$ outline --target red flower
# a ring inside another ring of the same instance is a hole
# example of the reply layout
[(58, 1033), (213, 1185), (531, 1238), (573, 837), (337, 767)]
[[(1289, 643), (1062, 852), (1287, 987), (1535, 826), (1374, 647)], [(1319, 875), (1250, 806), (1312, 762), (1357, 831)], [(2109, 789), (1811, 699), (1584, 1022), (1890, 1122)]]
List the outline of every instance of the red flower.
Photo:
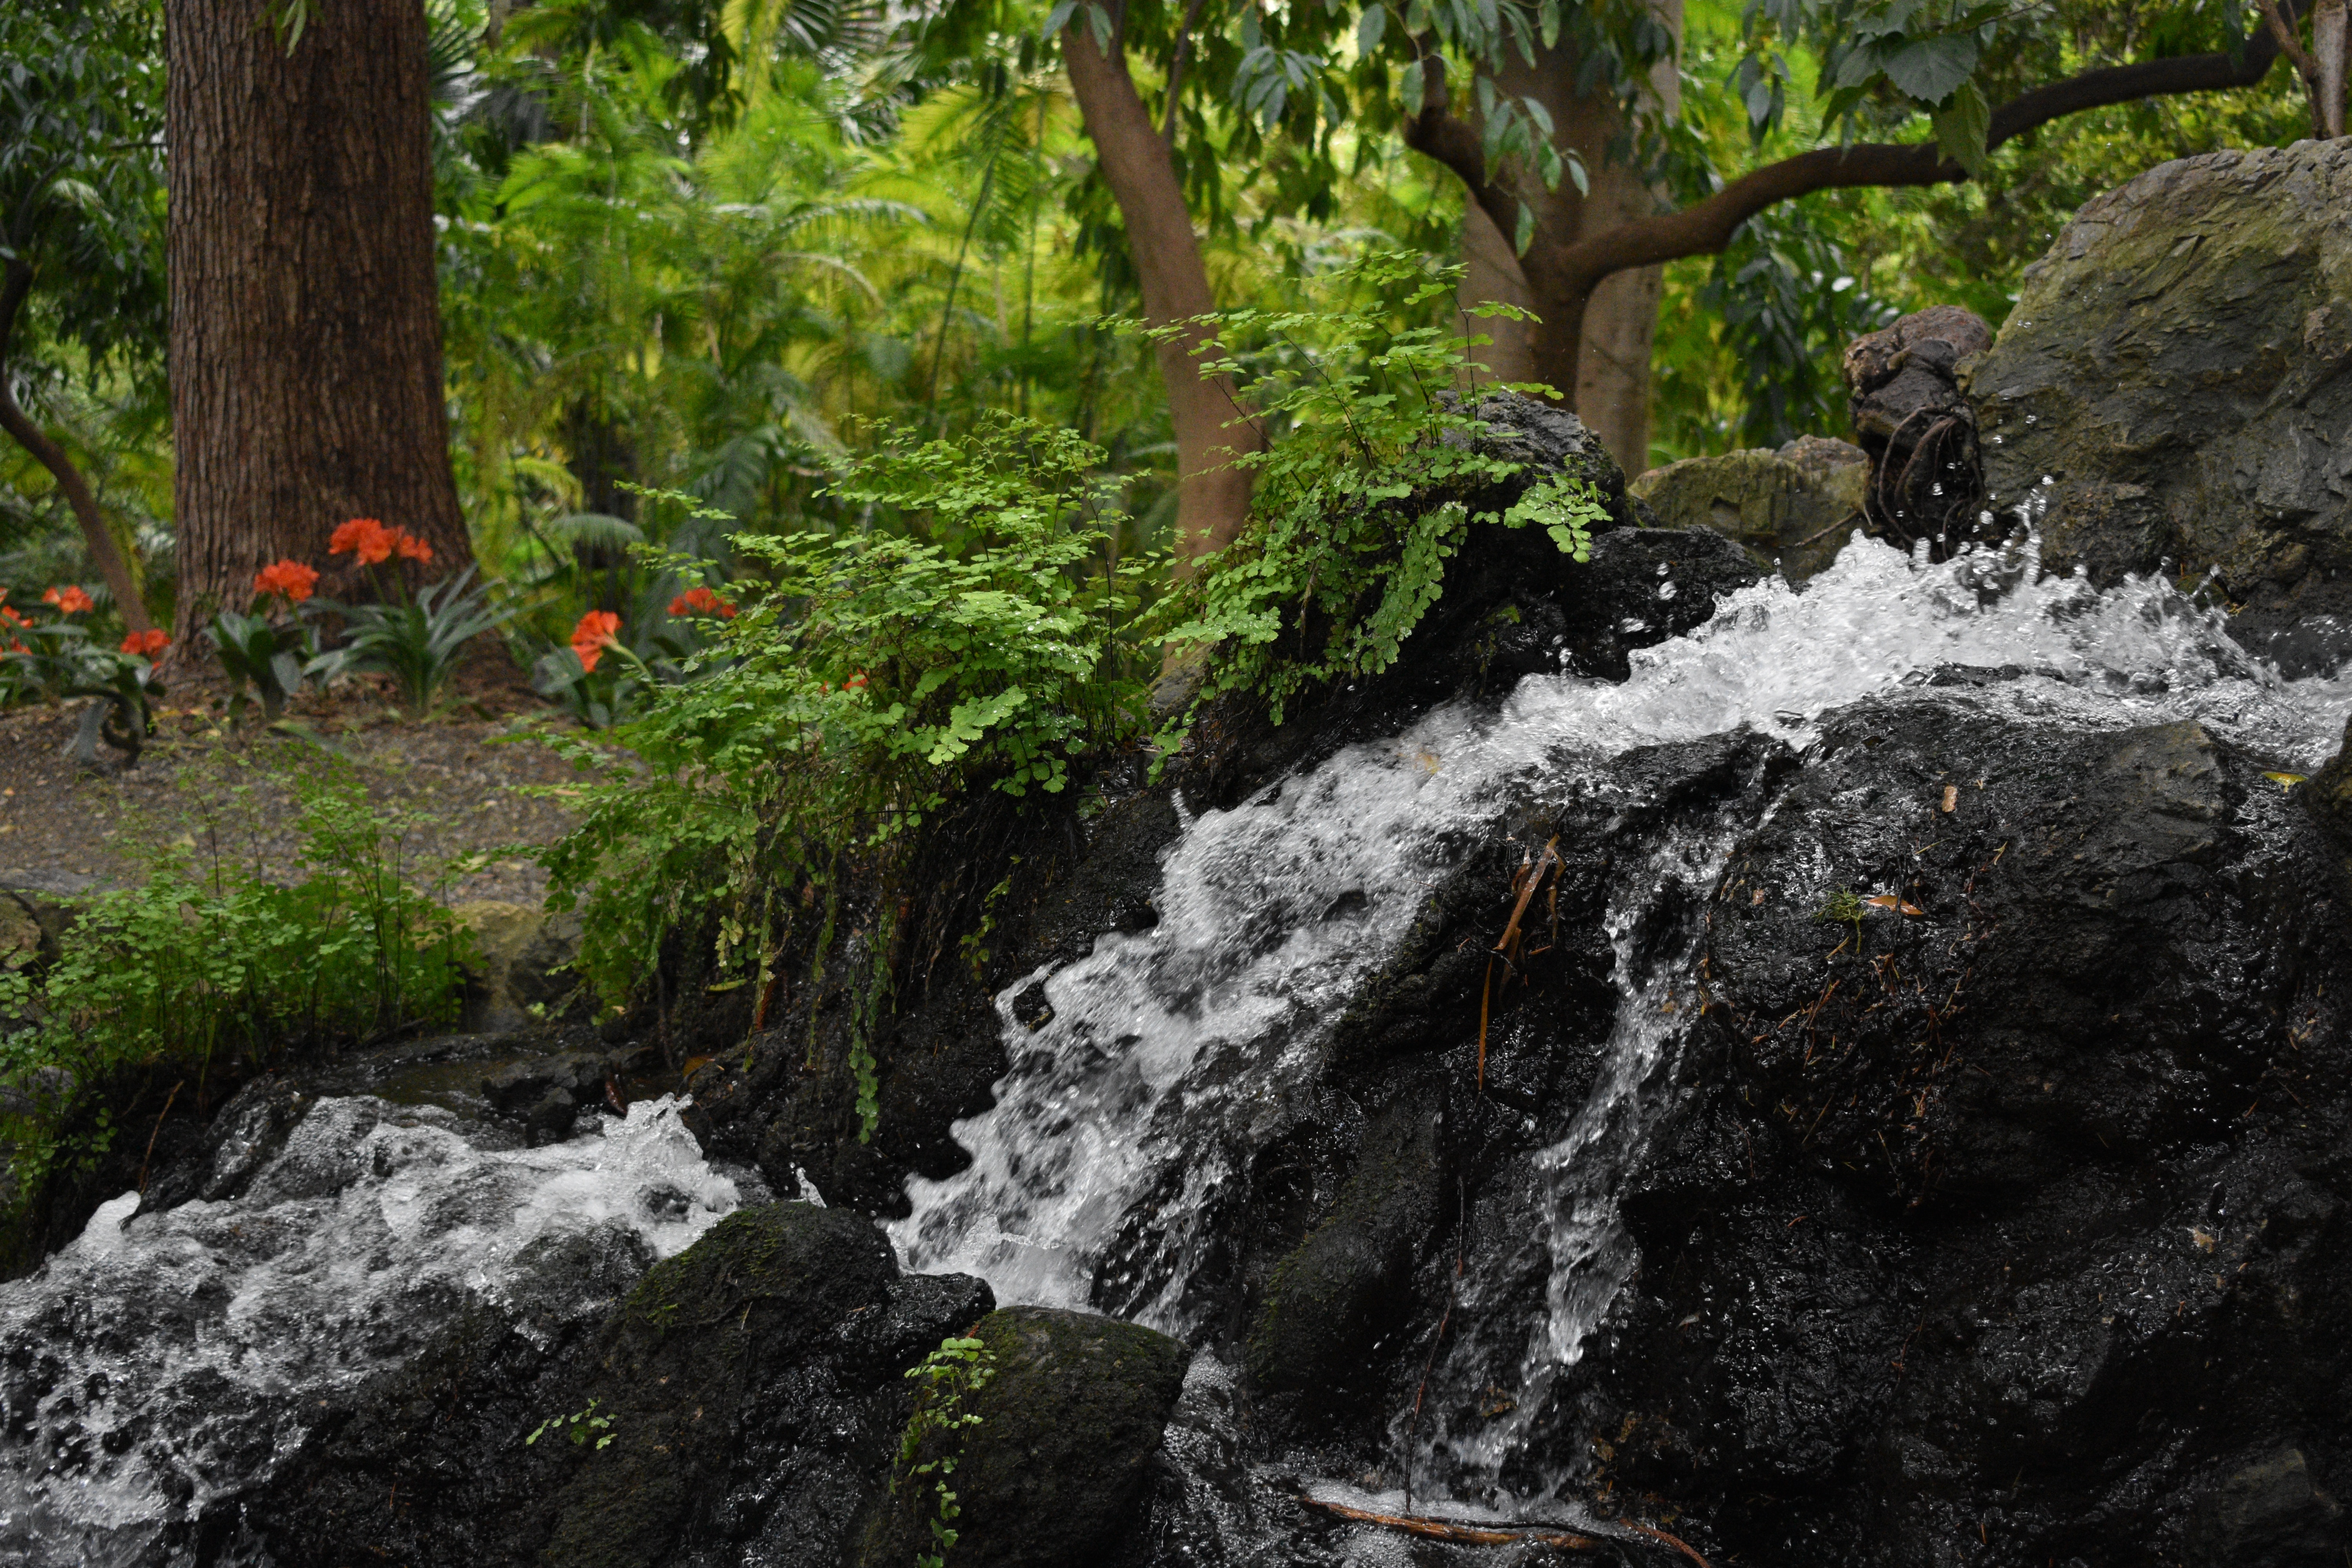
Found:
[(604, 647), (616, 645), (616, 634), (622, 623), (619, 615), (610, 612), (591, 610), (581, 617), (572, 636), (571, 645), (586, 672), (593, 672)]
[(416, 562), (421, 564), (429, 563), (434, 555), (430, 545), (404, 530), (393, 530), (392, 536), (394, 549), (401, 558)]
[(722, 598), (708, 586), (697, 586), (674, 598), (667, 608), (671, 616), (683, 616), (691, 611), (705, 614), (714, 614), (722, 618), (732, 618), (737, 612), (735, 604)]
[(355, 552), (370, 563), (383, 560), (390, 553), (389, 532), (382, 522), (376, 519), (361, 518), (351, 520), (336, 529), (330, 539), (330, 554)]
[(72, 615), (86, 612), (94, 608), (94, 601), (79, 585), (69, 585), (49, 587), (43, 595), (43, 602), (57, 606), (62, 614)]
[(158, 627), (142, 633), (135, 632), (124, 637), (120, 649), (126, 654), (152, 658), (168, 646), (170, 640), (168, 633)]
[(866, 674), (862, 670), (854, 673), (844, 684), (845, 690), (864, 689), (867, 683)]
[(255, 579), (256, 595), (278, 594), (283, 595), (289, 605), (298, 605), (311, 596), (320, 574), (306, 564), (289, 558), (280, 560), (261, 570)]

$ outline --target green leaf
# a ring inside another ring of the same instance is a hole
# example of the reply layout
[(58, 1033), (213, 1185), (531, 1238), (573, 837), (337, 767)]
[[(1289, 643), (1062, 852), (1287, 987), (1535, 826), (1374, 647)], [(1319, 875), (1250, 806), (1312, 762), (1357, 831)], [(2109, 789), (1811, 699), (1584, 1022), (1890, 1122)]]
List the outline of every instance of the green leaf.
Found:
[(1357, 30), (1357, 47), (1360, 56), (1370, 57), (1378, 50), (1384, 36), (1388, 12), (1384, 5), (1368, 5), (1360, 18)]
[(1935, 36), (1909, 42), (1886, 59), (1883, 70), (1890, 82), (1912, 100), (1926, 105), (1941, 104), (1972, 76), (1982, 51), (1973, 34)]
[(1979, 180), (1991, 173), (1991, 162), (1987, 144), (1990, 110), (1979, 87), (1972, 80), (1963, 83), (1947, 107), (1931, 111), (1930, 119), (1938, 146)]

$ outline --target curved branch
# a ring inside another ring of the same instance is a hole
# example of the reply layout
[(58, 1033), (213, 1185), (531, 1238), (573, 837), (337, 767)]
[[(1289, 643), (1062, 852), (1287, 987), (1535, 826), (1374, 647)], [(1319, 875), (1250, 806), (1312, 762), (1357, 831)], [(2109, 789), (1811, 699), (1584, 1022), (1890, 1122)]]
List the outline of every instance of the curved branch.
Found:
[[(1869, 143), (1816, 149), (1758, 169), (1690, 207), (1623, 225), (1559, 248), (1553, 264), (1583, 290), (1619, 271), (1722, 250), (1742, 223), (1771, 205), (1816, 191), (1841, 187), (1926, 185), (1963, 181), (1968, 172), (1931, 142), (1896, 144)], [(2264, 33), (2251, 37), (2240, 58), (2219, 52), (2093, 70), (2024, 92), (1994, 110), (1988, 129), (1988, 150), (2063, 116), (2145, 98), (2253, 86), (2266, 75), (2280, 53), (2275, 39)]]
[(1404, 120), (1402, 131), (1406, 145), (1451, 169), (1506, 237), (1517, 232), (1519, 200), (1515, 193), (1489, 178), (1484, 149), (1478, 132), (1466, 121), (1451, 113), (1444, 58), (1433, 50), (1424, 51), (1417, 64), (1423, 73), (1423, 106), (1420, 113)]

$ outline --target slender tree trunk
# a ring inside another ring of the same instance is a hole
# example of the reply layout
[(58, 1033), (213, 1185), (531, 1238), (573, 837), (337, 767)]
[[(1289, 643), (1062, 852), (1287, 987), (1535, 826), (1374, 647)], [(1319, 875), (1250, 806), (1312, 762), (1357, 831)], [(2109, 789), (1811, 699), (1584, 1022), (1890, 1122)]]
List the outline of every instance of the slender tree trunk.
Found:
[[(1169, 145), (1150, 120), (1127, 68), (1121, 42), (1114, 37), (1108, 56), (1097, 48), (1082, 10), (1063, 36), (1066, 71), (1108, 184), (1121, 212), (1142, 289), (1146, 321), (1154, 327), (1188, 321), (1213, 312), (1216, 307)], [(1192, 327), (1156, 345), (1156, 358), (1167, 388), (1180, 467), (1174, 572), (1180, 579), (1191, 575), (1202, 556), (1231, 542), (1248, 514), (1253, 472), (1233, 459), (1264, 448), (1264, 437), (1227, 377), (1202, 378), (1197, 351), (1213, 337), (1205, 327)]]
[[(1582, 154), (1591, 181), (1590, 194), (1580, 194), (1570, 182), (1554, 192), (1522, 175), (1517, 188), (1536, 216), (1536, 247), (1523, 262), (1497, 226), (1475, 201), (1465, 206), (1464, 253), (1467, 269), (1461, 296), (1466, 305), (1492, 300), (1524, 305), (1541, 320), (1523, 326), (1496, 321), (1483, 329), (1497, 342), (1477, 356), (1502, 378), (1540, 380), (1570, 395), (1575, 410), (1629, 474), (1648, 467), (1650, 373), (1663, 268), (1629, 269), (1586, 289), (1545, 268), (1540, 250), (1571, 244), (1582, 236), (1645, 218), (1659, 209), (1659, 198), (1636, 171), (1609, 156), (1625, 126), (1609, 88), (1580, 95), (1574, 89), (1581, 60), (1566, 46), (1539, 52), (1532, 66), (1514, 52), (1506, 60), (1496, 86), (1515, 97), (1536, 97), (1552, 115), (1558, 141)], [(1651, 89), (1670, 114), (1679, 107), (1679, 79), (1672, 60), (1653, 70)], [(1654, 0), (1654, 12), (1679, 41), (1683, 22), (1683, 0)]]
[(2347, 31), (2347, 0), (2318, 0), (2312, 12), (2313, 52), (2316, 58), (2318, 81), (2316, 90), (2325, 135), (2332, 139), (2346, 134), (2346, 86), (2347, 47), (2352, 47), (2352, 32)]
[(282, 555), (326, 567), (328, 534), (344, 520), (365, 515), (411, 531), (435, 550), (429, 577), (457, 570), (472, 560), (449, 458), (435, 259), (425, 20), (422, 0), (324, 0), (290, 54), (278, 41), (266, 0), (167, 0), (170, 332), (180, 597), (184, 623), (248, 602), (255, 571)]
[(93, 561), (105, 580), (126, 626), (136, 633), (149, 630), (152, 625), (133, 575), (100, 511), (86, 480), (60, 446), (42, 430), (16, 402), (7, 368), (14, 328), (32, 282), (32, 268), (26, 261), (9, 260), (0, 288), (0, 426), (50, 472), (75, 515)]

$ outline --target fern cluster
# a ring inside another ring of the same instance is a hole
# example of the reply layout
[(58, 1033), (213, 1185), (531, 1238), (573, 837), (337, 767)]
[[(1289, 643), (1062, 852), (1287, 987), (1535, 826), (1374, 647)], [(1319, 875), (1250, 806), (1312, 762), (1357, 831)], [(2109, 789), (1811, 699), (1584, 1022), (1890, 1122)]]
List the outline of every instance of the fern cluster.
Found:
[[(1528, 468), (1500, 449), (1502, 434), (1479, 416), (1475, 400), (1456, 395), (1475, 372), (1466, 352), (1483, 338), (1394, 322), (1454, 292), (1461, 269), (1431, 267), (1416, 257), (1375, 252), (1339, 273), (1334, 286), (1358, 302), (1315, 312), (1234, 311), (1166, 330), (1165, 336), (1206, 323), (1223, 343), (1259, 342), (1290, 351), (1249, 389), (1259, 417), (1282, 428), (1281, 438), (1236, 460), (1256, 470), (1254, 514), (1239, 538), (1160, 605), (1154, 621), (1169, 642), (1211, 650), (1193, 708), (1225, 692), (1249, 692), (1266, 701), (1275, 722), (1302, 690), (1384, 671), (1442, 591), (1444, 570), (1474, 523), (1543, 527), (1565, 554), (1587, 560), (1591, 528), (1608, 516), (1604, 499), (1585, 480), (1561, 473), (1524, 484), (1507, 505), (1488, 504)], [(1203, 363), (1203, 375), (1242, 375), (1250, 365), (1230, 353)], [(1480, 306), (1479, 316), (1525, 316), (1512, 306)], [(1541, 393), (1544, 387), (1507, 385), (1493, 390)]]

